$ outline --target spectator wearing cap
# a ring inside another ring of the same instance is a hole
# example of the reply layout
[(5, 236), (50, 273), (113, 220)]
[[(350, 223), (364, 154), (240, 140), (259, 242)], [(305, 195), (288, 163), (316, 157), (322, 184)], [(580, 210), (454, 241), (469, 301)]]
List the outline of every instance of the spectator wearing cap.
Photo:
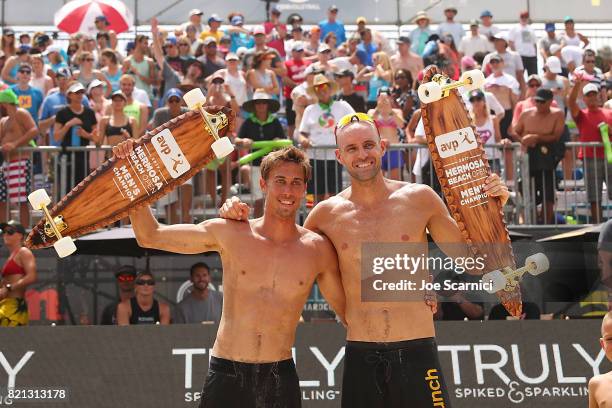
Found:
[(8, 213), (6, 205), (9, 200), (11, 204), (18, 204), (20, 213), (20, 220), (24, 225), (29, 225), (29, 209), (27, 203), (27, 196), (30, 192), (30, 179), (31, 169), (30, 152), (14, 151), (20, 147), (25, 146), (39, 134), (38, 128), (29, 112), (25, 108), (20, 108), (18, 98), (12, 89), (6, 89), (0, 93), (0, 105), (6, 116), (0, 118), (0, 149), (4, 156), (3, 171), (0, 175), (0, 218)]
[[(67, 105), (56, 113), (53, 135), (56, 141), (61, 141), (60, 145), (63, 147), (78, 147), (88, 145), (90, 141), (100, 144), (99, 135), (97, 129), (97, 120), (94, 112), (91, 108), (84, 106), (82, 102), (85, 94), (85, 89), (82, 84), (78, 82), (73, 82), (67, 90)], [(79, 183), (88, 173), (88, 161), (86, 152), (65, 152), (64, 154), (68, 155), (68, 163), (67, 174), (75, 177), (68, 176), (68, 179), (59, 181), (64, 185), (66, 191), (70, 191), (72, 187)]]
[[(178, 51), (176, 46), (171, 43), (166, 43), (166, 57), (162, 49), (161, 38), (159, 31), (158, 22), (156, 18), (151, 18), (151, 31), (153, 39), (152, 50), (152, 54), (159, 70), (162, 76), (162, 85), (161, 89), (164, 93), (173, 88), (177, 88), (182, 81), (184, 72), (188, 70), (188, 67), (185, 67), (185, 61), (178, 56)], [(165, 105), (166, 101), (162, 98), (161, 106)], [(171, 62), (178, 63), (173, 67)]]
[(490, 59), (493, 55), (498, 55), (503, 61), (504, 72), (510, 75), (518, 81), (521, 93), (519, 94), (523, 95), (525, 90), (524, 69), (522, 58), (517, 52), (513, 51), (508, 48), (508, 36), (507, 32), (500, 32), (495, 35), (493, 44), (495, 49), (494, 51), (486, 55), (482, 64), (483, 68), (482, 70), (487, 74), (491, 72), (492, 68), (489, 63)]
[(107, 97), (112, 92), (112, 86), (104, 74), (99, 70), (94, 68), (95, 64), (95, 60), (93, 55), (90, 51), (86, 51), (79, 54), (79, 69), (73, 72), (73, 79), (81, 83), (86, 90), (87, 88), (94, 79), (101, 81), (105, 84), (105, 93)]
[(339, 20), (337, 20), (337, 16), (339, 11), (338, 7), (336, 5), (332, 5), (328, 8), (327, 15), (327, 20), (323, 20), (318, 24), (321, 30), (321, 35), (324, 39), (328, 33), (333, 32), (336, 36), (338, 44), (346, 42), (346, 36), (344, 24)]
[(273, 51), (269, 50), (270, 51), (258, 51), (253, 55), (251, 68), (246, 75), (247, 85), (252, 93), (256, 89), (260, 89), (278, 99), (280, 89), (275, 72), (271, 69), (272, 63), (276, 56)]
[(597, 86), (600, 91), (600, 104), (602, 104), (606, 95), (603, 86), (605, 79), (602, 70), (596, 66), (596, 53), (592, 50), (588, 49), (584, 51), (582, 62), (582, 65), (578, 66), (573, 72), (571, 71), (570, 79), (575, 80), (576, 76), (580, 76), (588, 78), (589, 82)]
[[(575, 82), (568, 99), (568, 107), (579, 131), (579, 142), (594, 142), (603, 143), (599, 127), (600, 123), (606, 123), (612, 128), (612, 110), (601, 108), (599, 101), (600, 90), (598, 86), (587, 79), (584, 74), (580, 73), (575, 76)], [(585, 184), (587, 188), (587, 197), (591, 205), (591, 213), (595, 223), (600, 222), (601, 216), (600, 206), (602, 194), (602, 184), (606, 174), (612, 174), (612, 167), (606, 160), (603, 146), (595, 148), (581, 148), (578, 153), (578, 158), (583, 159), (587, 178)], [(581, 90), (583, 95), (583, 101), (586, 107), (581, 109), (577, 102), (578, 97)], [(612, 200), (612, 189), (608, 189), (608, 198)]]
[[(294, 46), (298, 44), (301, 45), (305, 52), (307, 42), (305, 41), (304, 36), (303, 30), (301, 26), (291, 26), (290, 38), (284, 41), (285, 49), (285, 53), (290, 56)], [(304, 55), (306, 56), (306, 52)]]
[(367, 113), (367, 109), (365, 99), (364, 97), (355, 91), (354, 83), (355, 75), (352, 70), (346, 69), (339, 72), (335, 73), (336, 80), (341, 91), (337, 95), (337, 99), (345, 101), (352, 107), (355, 112)]
[(226, 29), (226, 33), (230, 36), (231, 40), (230, 52), (238, 53), (236, 52), (240, 47), (251, 48), (254, 46), (254, 40), (250, 33), (250, 31), (243, 27), (244, 23), (244, 16), (239, 13), (231, 13), (228, 17), (231, 26)]
[[(109, 41), (109, 46), (112, 50), (116, 49), (117, 43), (117, 36), (115, 31), (109, 28), (110, 24), (106, 16), (101, 15), (96, 17), (94, 21), (95, 27), (99, 35), (100, 34), (107, 34)], [(100, 49), (107, 48), (104, 47)]]
[[(193, 56), (191, 40), (186, 36), (182, 36), (177, 39), (177, 45), (179, 53), (179, 57), (180, 57), (183, 63), (183, 72), (185, 72), (188, 66), (195, 61), (195, 57)], [(199, 47), (200, 43), (198, 40), (197, 47)]]
[(269, 56), (272, 56), (271, 62), (269, 68), (278, 76), (282, 77), (285, 73), (284, 65), (277, 50), (266, 45), (267, 37), (263, 26), (257, 26), (253, 29), (254, 45), (252, 48), (248, 49), (243, 59), (246, 68), (252, 68), (252, 67), (255, 54), (260, 53), (264, 53)]
[[(50, 36), (44, 33), (37, 32), (34, 36), (33, 41), (33, 47), (34, 47), (41, 53), (45, 52), (47, 48), (48, 47), (52, 44), (52, 40)], [(94, 47), (95, 45), (95, 40), (94, 42)]]
[(149, 112), (151, 105), (146, 92), (136, 87), (136, 83), (134, 77), (128, 74), (123, 74), (120, 79), (120, 89), (127, 99), (127, 103), (124, 109), (126, 115), (135, 119), (136, 125), (134, 132), (134, 137), (139, 137), (144, 134), (148, 122)]
[[(111, 105), (111, 100), (104, 97), (104, 82), (94, 79), (89, 85), (85, 94), (89, 97), (89, 102), (90, 108), (94, 111), (98, 125)], [(89, 169), (92, 171), (99, 167), (105, 160), (105, 153), (100, 150), (96, 150), (89, 153)], [(96, 142), (90, 141), (89, 146), (96, 146)], [(99, 140), (103, 141), (103, 135), (99, 133)]]
[(425, 68), (421, 57), (411, 51), (411, 41), (409, 36), (400, 36), (397, 41), (397, 53), (396, 53), (390, 57), (390, 63), (394, 70), (403, 69), (408, 70), (411, 74), (413, 78), (419, 75), (417, 74)]
[[(508, 131), (512, 132), (512, 130), (516, 125), (520, 116), (525, 110), (537, 107), (537, 102), (535, 98), (538, 89), (542, 88), (542, 79), (537, 75), (530, 75), (527, 79), (527, 89), (525, 99), (518, 101), (515, 106), (513, 114), (511, 127)], [(553, 96), (553, 101), (551, 106), (555, 108), (560, 108), (556, 102)]]
[(390, 55), (395, 51), (391, 48), (388, 38), (384, 34), (377, 30), (371, 27), (367, 27), (367, 19), (362, 16), (356, 19), (357, 31), (355, 32), (360, 33), (366, 29), (366, 28), (370, 28), (373, 38), (373, 42), (377, 45), (378, 49), (384, 51)]
[(145, 35), (138, 35), (135, 40), (136, 47), (131, 55), (124, 59), (122, 66), (122, 70), (124, 74), (129, 74), (133, 76), (135, 80), (135, 86), (139, 89), (145, 90), (150, 100), (154, 100), (153, 89), (157, 75), (154, 62), (148, 55), (150, 51), (149, 46), (149, 38)]
[[(56, 75), (56, 79), (58, 86), (55, 90), (51, 90), (45, 98), (42, 103), (38, 124), (42, 138), (42, 145), (46, 145), (57, 146), (61, 145), (61, 141), (56, 141), (53, 135), (55, 119), (56, 113), (67, 105), (67, 91), (71, 83), (72, 74), (69, 68), (65, 67), (59, 69)], [(89, 102), (86, 96), (82, 100), (83, 106), (89, 106)]]
[(100, 325), (117, 325), (116, 312), (118, 304), (123, 301), (131, 299), (134, 295), (134, 283), (137, 273), (136, 268), (130, 265), (124, 265), (119, 267), (115, 273), (115, 277), (118, 291), (118, 300), (113, 301), (104, 308), (101, 316)]
[(430, 23), (430, 19), (425, 11), (419, 11), (414, 18), (413, 22), (418, 26), (410, 32), (409, 36), (411, 41), (411, 45), (412, 51), (416, 53), (417, 55), (422, 56), (427, 42), (431, 34), (433, 34), (433, 30), (429, 27)]
[[(26, 326), (29, 322), (28, 308), (25, 297), (26, 289), (37, 281), (37, 271), (36, 260), (31, 250), (25, 247), (23, 242), (26, 235), (26, 231), (22, 224), (13, 220), (0, 223), (4, 244), (9, 251), (9, 256), (2, 268), (0, 275), (0, 327)], [(2, 215), (6, 214), (3, 210)]]
[(47, 76), (46, 67), (42, 55), (38, 54), (31, 57), (32, 69), (32, 75), (30, 81), (30, 85), (34, 88), (39, 89), (44, 97), (49, 90), (54, 87), (53, 80), (48, 74)]
[[(500, 120), (487, 104), (484, 92), (479, 88), (468, 93), (468, 97), (470, 104), (469, 111), (482, 144), (486, 146), (494, 144), (501, 143)], [(488, 159), (489, 165), (493, 172), (500, 174), (501, 168), (500, 150), (490, 147), (485, 147), (485, 151)]]
[(320, 44), (321, 30), (319, 26), (313, 26), (310, 30), (308, 41), (305, 45), (305, 51), (307, 58), (312, 60), (316, 59), (316, 55), (317, 55)]
[(114, 92), (111, 96), (111, 106), (109, 115), (101, 117), (98, 124), (98, 131), (100, 139), (104, 145), (109, 145), (113, 146), (130, 138), (134, 138), (134, 132), (136, 125), (134, 118), (129, 117), (125, 114), (124, 109), (127, 103), (127, 98), (120, 90)]
[(65, 60), (63, 54), (63, 50), (61, 47), (53, 45), (53, 46), (49, 47), (43, 55), (47, 63), (51, 69), (53, 73), (57, 73), (59, 69), (65, 67), (69, 67)]
[(25, 32), (23, 33), (21, 33), (18, 38), (19, 44), (20, 45), (31, 45), (31, 37), (29, 33)]
[(267, 45), (276, 50), (283, 59), (286, 57), (285, 45), (285, 40), (288, 34), (287, 30), (287, 26), (280, 21), (281, 12), (278, 7), (275, 6), (271, 8), (269, 21), (262, 23), (268, 40)]
[(579, 46), (574, 46), (570, 45), (562, 47), (562, 44), (553, 44), (550, 48), (550, 52), (552, 56), (556, 56), (561, 60), (562, 66), (562, 75), (569, 77), (571, 73), (573, 73), (576, 68), (582, 64), (582, 60), (586, 50)]
[(524, 11), (520, 13), (520, 20), (519, 24), (510, 29), (508, 35), (509, 45), (511, 49), (517, 52), (521, 57), (524, 66), (527, 71), (528, 75), (538, 74), (537, 59), (537, 38), (531, 24), (529, 13), (530, 12)]
[(286, 74), (282, 79), (283, 85), (283, 95), (285, 99), (286, 115), (288, 128), (287, 133), (292, 136), (296, 125), (295, 124), (296, 115), (293, 109), (293, 101), (291, 98), (291, 93), (294, 88), (305, 81), (306, 74), (305, 72), (306, 68), (310, 65), (310, 61), (304, 59), (304, 48), (303, 43), (297, 42), (293, 46), (290, 57), (284, 62)]
[(313, 80), (312, 86), (308, 89), (309, 93), (316, 95), (318, 102), (306, 107), (299, 129), (300, 134), (299, 141), (302, 148), (307, 150), (313, 170), (313, 176), (307, 187), (308, 193), (314, 195), (315, 203), (339, 192), (342, 188), (342, 170), (335, 158), (334, 149), (319, 150), (312, 150), (317, 146), (331, 146), (336, 145), (334, 131), (337, 122), (343, 117), (354, 112), (353, 108), (345, 101), (334, 101), (333, 97), (337, 91), (337, 84), (322, 74), (317, 74)]
[(569, 80), (565, 77), (561, 76), (562, 70), (560, 59), (554, 56), (550, 56), (545, 61), (543, 69), (544, 73), (541, 86), (545, 89), (549, 89), (553, 92), (554, 100), (559, 108), (566, 113), (566, 103), (569, 92), (570, 86)]
[(305, 81), (296, 86), (292, 91), (290, 96), (292, 100), (292, 107), (296, 117), (295, 122), (295, 130), (293, 134), (293, 139), (299, 143), (299, 130), (303, 114), (306, 107), (313, 103), (317, 102), (316, 94), (309, 93), (308, 89), (312, 86), (315, 76), (323, 72), (315, 70), (313, 63), (304, 70), (305, 77)]
[[(234, 53), (228, 53), (225, 58), (226, 68), (215, 72), (222, 77), (232, 93), (231, 94), (235, 96), (236, 103), (240, 108), (247, 99), (248, 91), (245, 73), (240, 68), (240, 58)], [(237, 115), (237, 128), (242, 123), (242, 119), (241, 115)]]
[(357, 52), (362, 60), (363, 65), (374, 67), (372, 58), (373, 54), (378, 51), (378, 47), (373, 43), (373, 37), (371, 29), (367, 28), (360, 33), (361, 42), (357, 46)]
[(555, 216), (554, 209), (556, 185), (555, 180), (555, 170), (558, 164), (554, 152), (554, 143), (560, 140), (565, 124), (563, 111), (551, 107), (553, 100), (553, 92), (547, 89), (539, 88), (534, 98), (536, 102), (536, 108), (524, 110), (520, 116), (514, 130), (523, 147), (527, 149), (529, 157), (529, 169), (535, 192), (535, 201), (536, 205), (542, 204), (542, 211), (538, 216), (538, 223), (553, 224)]
[(492, 42), (495, 35), (501, 31), (497, 26), (493, 24), (493, 16), (490, 10), (483, 10), (480, 15), (480, 19), (482, 24), (479, 29), (480, 33), (486, 36)]
[(199, 262), (191, 266), (190, 271), (191, 290), (177, 305), (174, 311), (173, 324), (193, 324), (207, 322), (213, 322), (218, 323), (220, 320), (223, 302), (223, 296), (221, 292), (210, 288), (211, 274), (209, 266), (203, 262)]
[[(248, 117), (240, 127), (236, 141), (237, 145), (249, 150), (253, 142), (258, 141), (268, 141), (278, 139), (286, 139), (286, 134), (281, 124), (275, 114), (279, 110), (280, 106), (278, 101), (272, 98), (269, 94), (262, 90), (256, 90), (251, 99), (243, 104), (242, 109), (250, 115)], [(254, 196), (255, 201), (254, 208), (255, 217), (260, 217), (263, 213), (264, 196), (261, 187), (260, 182), (261, 174), (260, 167), (262, 159), (260, 158), (255, 160), (251, 163), (250, 180), (251, 192)]]
[(30, 64), (31, 60), (29, 52), (31, 48), (30, 46), (20, 46), (16, 51), (16, 55), (11, 56), (6, 61), (1, 73), (2, 81), (8, 85), (16, 84), (18, 80), (17, 76), (20, 66), (24, 64)]
[(374, 68), (366, 67), (361, 70), (356, 77), (357, 81), (364, 81), (368, 83), (368, 90), (367, 105), (368, 109), (374, 109), (377, 102), (378, 90), (383, 87), (390, 87), (393, 80), (393, 70), (389, 58), (385, 52), (376, 52), (372, 58)]
[(188, 17), (188, 21), (180, 25), (180, 27), (183, 32), (187, 32), (190, 25), (195, 28), (196, 36), (203, 32), (205, 28), (202, 22), (203, 12), (202, 10), (195, 8), (189, 11)]
[(463, 37), (458, 47), (458, 50), (461, 56), (468, 56), (473, 57), (476, 53), (480, 52), (485, 54), (493, 51), (493, 44), (489, 41), (487, 37), (479, 33), (479, 20), (472, 20), (470, 23), (470, 34)]
[(440, 23), (437, 31), (441, 38), (444, 34), (449, 33), (453, 36), (454, 44), (460, 44), (461, 40), (465, 34), (462, 24), (455, 21), (454, 20), (458, 12), (456, 6), (448, 6), (444, 9), (444, 13), (446, 20)]
[(330, 62), (333, 56), (332, 54), (333, 52), (332, 48), (326, 43), (321, 43), (318, 50), (317, 56), (317, 60), (313, 63), (316, 70), (321, 71), (331, 80), (333, 80), (333, 74), (337, 71), (337, 67)]
[(564, 22), (565, 32), (561, 36), (561, 46), (579, 46), (582, 48), (586, 48), (590, 42), (588, 38), (582, 34), (575, 31), (574, 21), (572, 17), (568, 16), (564, 17)]
[(32, 78), (32, 66), (28, 64), (21, 64), (17, 74), (17, 83), (11, 87), (13, 91), (17, 96), (19, 100), (19, 107), (26, 109), (35, 120), (37, 123), (38, 117), (38, 113), (42, 104), (44, 96), (40, 90), (31, 86), (30, 82)]
[(225, 62), (223, 58), (219, 55), (218, 51), (218, 47), (217, 40), (213, 37), (208, 37), (204, 39), (203, 44), (204, 53), (200, 57), (196, 58), (202, 63), (203, 69), (203, 76), (206, 78), (213, 74), (217, 71), (221, 69), (225, 68)]
[(553, 54), (549, 50), (553, 44), (560, 44), (561, 40), (558, 36), (557, 38), (555, 24), (554, 22), (546, 22), (545, 27), (546, 37), (541, 38), (538, 44), (542, 58), (544, 61)]
[(148, 271), (138, 272), (135, 281), (135, 296), (119, 303), (117, 307), (117, 324), (121, 326), (132, 325), (151, 324), (170, 325), (171, 316), (168, 304), (154, 299), (155, 287), (156, 282), (154, 276)]
[(2, 28), (2, 37), (0, 46), (5, 55), (8, 57), (14, 56), (16, 53), (16, 48), (15, 33), (13, 29), (9, 28)]
[(212, 14), (208, 19), (208, 28), (200, 33), (199, 38), (202, 41), (209, 37), (213, 37), (218, 44), (222, 38), (225, 34), (220, 28), (222, 20), (217, 14)]

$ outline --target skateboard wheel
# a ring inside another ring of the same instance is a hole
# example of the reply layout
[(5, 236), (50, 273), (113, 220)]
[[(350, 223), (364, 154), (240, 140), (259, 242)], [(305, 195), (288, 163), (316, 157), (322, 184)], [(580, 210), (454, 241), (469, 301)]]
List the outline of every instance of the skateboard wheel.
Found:
[(482, 277), (482, 281), (488, 283), (490, 280), (492, 284), (492, 288), (487, 290), (488, 293), (493, 294), (505, 288), (507, 283), (507, 280), (505, 276), (500, 270), (496, 270), (486, 274)]
[(75, 244), (71, 237), (66, 236), (55, 242), (53, 245), (59, 257), (62, 258), (66, 257), (74, 253), (77, 249)]
[(484, 83), (485, 78), (483, 73), (479, 70), (475, 69), (475, 70), (466, 71), (461, 75), (460, 80), (461, 82), (465, 82), (464, 89), (468, 92), (482, 87)]
[(228, 137), (223, 137), (213, 142), (212, 147), (213, 151), (218, 159), (221, 159), (233, 152), (234, 148), (231, 142)]
[(441, 99), (442, 95), (442, 88), (438, 83), (434, 82), (429, 82), (419, 86), (418, 91), (418, 95), (421, 101), (426, 104), (435, 102)]
[(32, 207), (36, 210), (41, 210), (45, 206), (49, 206), (51, 200), (47, 193), (45, 189), (38, 189), (28, 195), (28, 199)]
[(183, 98), (189, 110), (196, 109), (199, 105), (203, 105), (205, 103), (206, 99), (203, 93), (200, 88), (195, 88), (184, 94)]
[(542, 253), (537, 253), (526, 258), (525, 262), (525, 266), (527, 267), (530, 274), (536, 276), (548, 270), (550, 265), (548, 259), (546, 255)]

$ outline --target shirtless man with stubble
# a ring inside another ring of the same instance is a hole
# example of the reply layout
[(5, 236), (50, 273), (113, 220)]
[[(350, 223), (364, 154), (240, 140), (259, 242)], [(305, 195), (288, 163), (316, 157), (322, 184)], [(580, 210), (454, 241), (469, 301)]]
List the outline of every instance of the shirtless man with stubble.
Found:
[(31, 152), (16, 151), (17, 148), (27, 146), (29, 142), (39, 134), (39, 130), (29, 112), (25, 109), (19, 107), (18, 97), (10, 88), (0, 92), (0, 106), (7, 115), (0, 119), (0, 148), (4, 157), (4, 163), (0, 173), (0, 221), (6, 221), (7, 209), (7, 202), (19, 204), (20, 223), (27, 227), (29, 223), (29, 209), (27, 197), (31, 189), (31, 179), (32, 164), (30, 158)]
[[(130, 212), (130, 217), (139, 245), (184, 254), (196, 254), (211, 251), (219, 251), (223, 266), (224, 299), (221, 319), (203, 392), (200, 407), (229, 408), (266, 408), (273, 407), (294, 408), (302, 406), (299, 383), (291, 352), (300, 315), (315, 279), (328, 302), (343, 321), (345, 302), (336, 253), (328, 239), (295, 224), (295, 217), (306, 192), (306, 185), (311, 173), (308, 158), (301, 150), (291, 147), (271, 153), (262, 160), (260, 185), (267, 197), (263, 217), (245, 222), (217, 219), (208, 220), (199, 224), (159, 225), (147, 207)], [(133, 140), (128, 140), (112, 148), (114, 153), (119, 158), (127, 157), (133, 149)]]
[[(364, 302), (361, 297), (362, 259), (361, 249), (363, 243), (412, 243), (427, 244), (427, 229), (436, 243), (444, 248), (446, 243), (464, 243), (459, 228), (439, 196), (428, 186), (385, 179), (381, 171), (381, 160), (386, 148), (386, 142), (381, 140), (375, 125), (367, 115), (351, 114), (341, 119), (336, 128), (337, 158), (351, 176), (351, 186), (336, 196), (321, 202), (311, 211), (304, 226), (329, 238), (338, 252), (339, 265), (346, 298), (347, 343), (345, 353), (342, 395), (342, 408), (450, 407), (450, 401), (438, 359), (432, 311), (425, 302), (412, 301), (394, 302)], [(222, 217), (247, 220), (249, 207), (234, 197), (224, 204), (221, 211)], [(504, 205), (509, 196), (508, 190), (495, 173), (486, 180), (485, 190), (489, 196), (499, 197)], [(414, 280), (427, 278), (422, 273), (413, 276)]]

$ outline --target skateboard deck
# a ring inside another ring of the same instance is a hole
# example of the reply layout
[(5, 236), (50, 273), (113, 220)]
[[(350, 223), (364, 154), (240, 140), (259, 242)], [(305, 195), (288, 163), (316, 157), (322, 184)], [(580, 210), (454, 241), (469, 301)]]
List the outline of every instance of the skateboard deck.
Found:
[[(129, 210), (149, 204), (157, 200), (193, 176), (216, 157), (211, 147), (215, 141), (208, 124), (215, 127), (218, 137), (229, 135), (233, 129), (235, 121), (234, 114), (230, 108), (212, 106), (204, 108), (211, 120), (207, 123), (198, 109), (191, 110), (154, 129), (135, 141), (133, 154), (123, 159), (112, 158), (106, 161), (77, 185), (49, 211), (62, 236), (77, 237), (103, 227), (126, 217)], [(43, 217), (33, 228), (25, 242), (26, 246), (32, 249), (45, 248), (53, 245), (57, 239), (47, 219)]]
[[(457, 90), (451, 89), (449, 95), (430, 103), (421, 103), (422, 118), (434, 169), (442, 188), (450, 213), (456, 222), (464, 239), (474, 256), (484, 256), (485, 272), (496, 271), (515, 270), (516, 266), (509, 234), (504, 220), (501, 202), (498, 198), (487, 196), (483, 189), (485, 180), (491, 173), (485, 152), (462, 99)], [(520, 288), (518, 283), (510, 290), (498, 290), (496, 294), (508, 312), (515, 317), (522, 315), (522, 304)], [(424, 75), (423, 83), (430, 82), (438, 72), (436, 67), (431, 67)]]

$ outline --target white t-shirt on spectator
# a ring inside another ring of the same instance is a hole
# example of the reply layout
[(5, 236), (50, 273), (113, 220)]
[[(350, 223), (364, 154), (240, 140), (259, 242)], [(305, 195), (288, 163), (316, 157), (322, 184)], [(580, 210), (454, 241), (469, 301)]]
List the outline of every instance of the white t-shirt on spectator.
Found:
[[(496, 116), (506, 113), (503, 107), (493, 93), (487, 91), (483, 91), (485, 96), (485, 102), (490, 110), (494, 110), (493, 111)], [(469, 100), (469, 92), (463, 92), (459, 90), (460, 94), (461, 94), (465, 104), (468, 109), (471, 109), (471, 104)]]
[(481, 34), (475, 37), (470, 33), (462, 39), (459, 45), (458, 50), (465, 55), (469, 56), (473, 56), (475, 53), (480, 52), (486, 53), (494, 51), (493, 43), (488, 40), (488, 38)]
[(561, 50), (561, 58), (566, 67), (571, 61), (575, 64), (575, 68), (582, 64), (583, 55), (584, 53), (584, 49), (578, 46), (570, 45), (566, 45)]
[(484, 36), (488, 38), (491, 37), (500, 32), (500, 28), (495, 25), (492, 25), (488, 27), (484, 26), (485, 25), (480, 25), (479, 28), (479, 33)]
[(465, 34), (465, 31), (461, 23), (453, 22), (455, 23), (441, 22), (438, 27), (438, 34), (442, 37), (446, 33), (450, 33), (453, 37), (456, 48), (461, 41)]
[(513, 41), (516, 50), (520, 56), (529, 57), (533, 57), (537, 56), (537, 51), (536, 44), (537, 38), (534, 31), (530, 25), (525, 26), (519, 25), (512, 28), (509, 32), (508, 37), (509, 41)]
[[(518, 53), (507, 49), (505, 53), (498, 53), (503, 58), (504, 64), (504, 72), (509, 74), (516, 78), (517, 76), (516, 72), (519, 70), (523, 73), (524, 69), (522, 59)], [(490, 58), (493, 53), (486, 55), (483, 61), (483, 68), (489, 63)]]
[(350, 57), (336, 57), (338, 58), (331, 59), (328, 63), (337, 67), (337, 71), (335, 72), (341, 72), (348, 69), (348, 70), (352, 71), (355, 76), (357, 75), (357, 69), (355, 65), (350, 62)]
[[(311, 142), (315, 147), (318, 145), (336, 145), (334, 130), (337, 123), (344, 116), (355, 112), (351, 106), (345, 101), (334, 101), (331, 106), (331, 110), (324, 110), (319, 103), (310, 105), (305, 109), (299, 129), (300, 133), (306, 133)], [(333, 149), (320, 150), (315, 153), (313, 149), (307, 149), (309, 158), (321, 160), (335, 160), (335, 154)]]
[[(430, 156), (428, 148), (418, 148), (416, 157), (412, 172), (415, 176), (422, 176), (422, 169), (428, 161)], [(415, 129), (415, 137), (426, 137), (425, 128), (421, 117)]]
[(132, 95), (133, 99), (142, 104), (150, 108), (152, 105), (151, 101), (146, 91), (143, 90), (135, 87), (133, 90)]
[(512, 76), (504, 72), (503, 72), (501, 76), (496, 76), (492, 74), (487, 77), (484, 84), (485, 88), (491, 85), (498, 85), (498, 86), (510, 88), (515, 94), (520, 95), (520, 86), (517, 80)]

